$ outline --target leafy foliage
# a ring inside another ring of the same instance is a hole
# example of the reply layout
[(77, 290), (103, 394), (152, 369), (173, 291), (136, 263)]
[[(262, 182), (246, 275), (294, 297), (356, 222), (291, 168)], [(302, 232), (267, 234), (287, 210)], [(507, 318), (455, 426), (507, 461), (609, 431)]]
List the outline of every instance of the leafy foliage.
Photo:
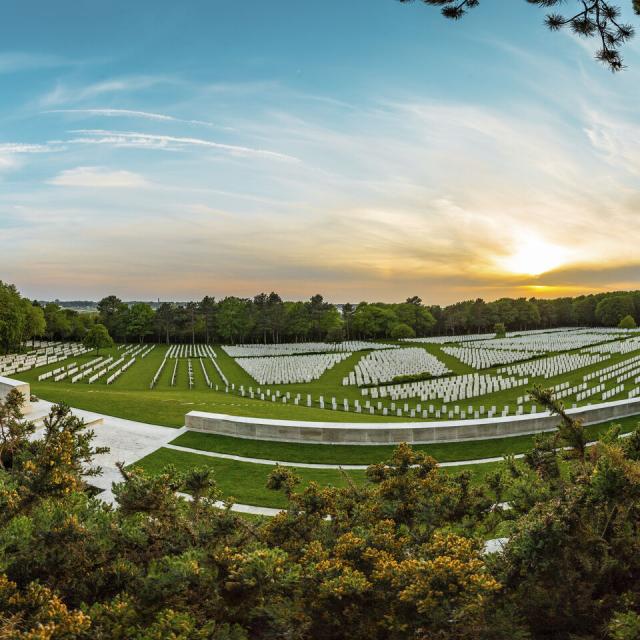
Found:
[[(431, 456), (401, 444), (386, 461), (368, 467), (368, 483), (338, 488), (311, 483), (302, 490), (292, 468), (275, 466), (267, 486), (284, 494), (289, 507), (266, 522), (246, 521), (231, 510), (233, 499), (224, 500), (209, 469), (192, 469), (182, 475), (170, 466), (154, 477), (121, 466), (123, 482), (114, 486), (115, 508), (102, 503), (90, 489), (94, 455), (103, 451), (92, 446), (93, 434), (63, 406), (54, 407), (40, 433), (22, 419), (17, 391), (0, 405), (0, 447), (5, 463), (0, 469), (0, 638), (125, 639), (241, 640), (285, 638), (311, 640), (432, 638), (474, 640), (540, 639), (625, 640), (637, 637), (640, 617), (640, 428), (624, 439), (614, 426), (595, 446), (587, 446), (584, 429), (547, 390), (535, 388), (531, 395), (559, 418), (558, 431), (538, 439), (523, 460), (509, 459), (480, 485), (472, 485), (468, 472), (446, 473)], [(485, 553), (484, 539), (508, 538), (500, 553)]]
[(107, 328), (102, 324), (96, 324), (91, 327), (84, 338), (83, 342), (84, 346), (90, 349), (95, 349), (98, 354), (100, 349), (107, 348), (114, 346), (114, 342), (108, 332)]

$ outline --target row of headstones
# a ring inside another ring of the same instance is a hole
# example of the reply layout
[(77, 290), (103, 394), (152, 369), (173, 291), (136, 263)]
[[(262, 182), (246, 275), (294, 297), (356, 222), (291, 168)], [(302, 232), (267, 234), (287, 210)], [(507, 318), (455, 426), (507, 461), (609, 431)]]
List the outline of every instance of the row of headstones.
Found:
[(598, 384), (596, 386), (582, 390), (576, 394), (576, 400), (579, 402), (595, 395), (598, 393), (601, 393), (605, 391), (605, 384)]
[(640, 362), (640, 356), (634, 356), (634, 357), (604, 368), (595, 371), (582, 377), (586, 381), (597, 377), (599, 382), (605, 382), (627, 372), (633, 371), (637, 369)]
[(548, 333), (553, 338), (564, 340), (565, 337), (578, 336), (582, 334), (600, 333), (605, 335), (609, 334), (616, 335), (619, 333), (626, 333), (628, 330), (608, 329), (577, 328), (575, 327), (562, 327), (558, 328), (507, 332), (505, 338), (496, 338), (494, 333), (443, 336), (420, 338), (412, 338), (402, 339), (402, 341), (416, 343), (444, 344), (451, 343), (469, 343), (473, 344), (477, 342), (489, 341), (498, 345), (505, 340), (512, 340), (521, 338), (525, 340), (532, 338), (546, 339)]
[(632, 337), (634, 338), (629, 338), (601, 344), (589, 347), (585, 349), (586, 352), (593, 353), (625, 354), (640, 349), (640, 337)]
[(326, 353), (288, 356), (268, 357), (236, 358), (236, 363), (260, 384), (284, 384), (307, 383), (317, 379), (327, 370), (351, 355), (348, 351), (338, 353)]
[(499, 368), (497, 374), (505, 373), (511, 375), (516, 375), (536, 377), (553, 377), (594, 365), (609, 359), (609, 356), (596, 354), (573, 353), (571, 354), (561, 354), (545, 358), (539, 359)]
[[(104, 358), (100, 357), (82, 365), (78, 374), (72, 377), (71, 382), (73, 384), (85, 378), (90, 377), (89, 382), (91, 384), (97, 380), (102, 375), (106, 374), (108, 365), (113, 362), (113, 357)], [(95, 372), (93, 376), (91, 376), (91, 372)]]
[(217, 357), (213, 348), (207, 344), (180, 344), (178, 345), (172, 345), (168, 350), (166, 356), (169, 358), (186, 358)]
[(602, 400), (606, 400), (610, 398), (623, 392), (624, 390), (624, 385), (620, 384), (608, 390), (603, 392), (601, 396)]
[[(150, 389), (153, 389), (156, 385), (159, 379), (166, 364), (167, 360), (167, 355), (165, 355), (164, 359), (163, 359), (150, 384)], [(176, 361), (175, 365), (177, 368), (177, 363)]]
[(107, 385), (111, 384), (134, 364), (137, 358), (133, 357), (127, 361), (123, 364), (121, 368), (117, 369), (112, 375), (107, 378)]
[(86, 353), (88, 350), (83, 347), (77, 348), (59, 350), (56, 354), (51, 354), (39, 357), (35, 359), (9, 360), (4, 360), (4, 365), (0, 365), (0, 373), (8, 376), (33, 369), (39, 367), (57, 363), (70, 357), (74, 357)]
[(36, 350), (32, 350), (25, 353), (11, 353), (3, 355), (0, 355), (0, 368), (4, 366), (7, 363), (12, 363), (14, 362), (18, 364), (28, 361), (40, 360), (48, 356), (54, 356), (75, 349), (84, 348), (80, 343), (55, 343), (54, 345), (44, 349)]
[(207, 372), (206, 367), (202, 358), (199, 359), (199, 360), (203, 375), (206, 383), (209, 388), (212, 388), (212, 383)]
[(619, 375), (612, 375), (606, 378), (607, 380), (614, 378), (616, 383), (620, 383), (635, 377), (640, 371), (640, 366), (636, 366), (632, 368), (625, 371)]
[[(226, 387), (229, 387), (229, 382), (228, 380), (222, 371), (217, 361), (214, 357), (210, 357), (210, 360), (217, 372)], [(217, 389), (218, 388), (216, 384), (216, 391)], [(235, 385), (231, 385), (234, 387), (235, 389)]]
[[(165, 366), (169, 356), (166, 355), (159, 367), (150, 384), (150, 389), (152, 389), (156, 386), (159, 379)], [(189, 357), (188, 362), (188, 381), (190, 389), (194, 388), (195, 383), (191, 359)], [(176, 386), (179, 360), (176, 356), (171, 377), (170, 386)], [(206, 370), (203, 359), (199, 357), (200, 364), (208, 387), (212, 388), (213, 386)], [(212, 358), (210, 358), (214, 366), (219, 369), (216, 361)]]
[[(71, 369), (77, 366), (77, 362), (72, 362), (45, 373), (38, 375), (38, 381), (42, 381), (58, 375), (64, 373), (67, 369)], [(54, 378), (54, 381), (57, 381), (57, 378)]]
[(534, 357), (544, 355), (544, 351), (518, 351), (503, 349), (480, 348), (476, 349), (467, 347), (443, 347), (442, 351), (447, 354), (456, 358), (465, 364), (474, 368), (479, 369), (490, 368), (499, 365), (505, 365), (524, 360)]
[(584, 348), (608, 339), (613, 340), (617, 337), (613, 335), (609, 336), (598, 333), (591, 333), (562, 332), (543, 335), (524, 335), (471, 343), (468, 347), (481, 349), (485, 348), (535, 352), (555, 352), (576, 350)]
[(190, 357), (187, 361), (187, 365), (188, 381), (189, 387), (191, 390), (194, 386), (194, 377), (192, 363)]
[(529, 378), (522, 378), (495, 376), (486, 375), (481, 377), (477, 374), (472, 374), (442, 379), (379, 387), (366, 388), (360, 389), (363, 396), (369, 395), (375, 399), (388, 397), (395, 400), (419, 397), (424, 400), (448, 399), (447, 402), (462, 400), (482, 396), (501, 391), (510, 390), (528, 384)]
[(349, 384), (366, 385), (390, 381), (399, 376), (406, 375), (428, 374), (434, 376), (439, 376), (450, 373), (450, 369), (434, 355), (421, 348), (412, 347), (389, 351), (374, 351), (361, 358), (355, 366), (354, 371), (343, 379), (343, 385)]
[[(358, 413), (366, 411), (373, 415), (378, 413), (384, 416), (391, 415), (410, 417), (464, 419), (471, 418), (478, 419), (483, 417), (492, 418), (498, 414), (498, 409), (495, 405), (490, 407), (481, 406), (477, 409), (469, 405), (466, 410), (458, 405), (451, 407), (445, 404), (439, 407), (432, 404), (424, 407), (419, 402), (415, 407), (411, 407), (405, 402), (403, 407), (397, 406), (395, 402), (391, 402), (389, 407), (385, 406), (379, 401), (375, 407), (369, 399), (362, 406), (358, 399), (353, 400), (353, 406), (348, 399), (343, 399), (341, 403), (334, 397), (326, 400), (322, 395), (318, 397), (317, 406), (322, 409), (329, 408), (335, 411), (340, 409), (346, 412), (352, 411)], [(293, 395), (289, 392), (281, 393), (280, 389), (272, 392), (270, 388), (264, 390), (260, 387), (255, 390), (251, 387), (246, 390), (242, 385), (239, 389), (241, 396), (265, 401), (280, 402), (284, 404), (291, 403), (297, 406), (304, 404), (308, 407), (316, 406), (311, 394), (307, 394), (305, 403), (301, 394)], [(508, 404), (501, 409), (501, 416), (508, 416), (511, 412), (511, 408)], [(515, 415), (523, 415), (526, 408), (518, 405), (515, 409)], [(533, 404), (530, 408), (530, 413), (537, 413), (537, 407)], [(525, 396), (527, 402), (530, 396)]]
[(54, 376), (54, 382), (58, 382), (72, 376), (72, 382), (74, 381), (73, 377), (79, 378), (85, 370), (102, 361), (104, 357), (100, 357), (78, 366), (75, 362), (67, 366), (66, 370), (61, 370), (65, 368), (60, 368), (61, 372)]
[(288, 356), (318, 353), (353, 352), (367, 350), (379, 350), (396, 349), (398, 345), (360, 341), (344, 341), (339, 343), (310, 342), (302, 343), (258, 344), (244, 344), (229, 346), (221, 346), (225, 353), (234, 358), (245, 357), (269, 357)]

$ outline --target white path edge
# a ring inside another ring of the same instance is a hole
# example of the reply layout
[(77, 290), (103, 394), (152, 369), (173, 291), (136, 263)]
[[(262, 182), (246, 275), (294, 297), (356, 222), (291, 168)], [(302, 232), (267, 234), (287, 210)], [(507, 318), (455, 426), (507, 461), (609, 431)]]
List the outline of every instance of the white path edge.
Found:
[[(360, 465), (346, 464), (312, 463), (307, 463), (273, 460), (239, 456), (234, 454), (229, 454), (214, 452), (167, 443), (162, 447), (178, 451), (223, 459), (227, 459), (242, 462), (272, 466), (278, 465), (288, 467), (313, 469), (346, 470), (366, 470), (371, 464)], [(505, 458), (501, 456), (499, 457), (484, 458), (462, 461), (454, 461), (438, 463), (438, 467), (451, 467), (482, 464), (501, 461)], [(515, 454), (514, 458), (522, 458), (526, 454)]]

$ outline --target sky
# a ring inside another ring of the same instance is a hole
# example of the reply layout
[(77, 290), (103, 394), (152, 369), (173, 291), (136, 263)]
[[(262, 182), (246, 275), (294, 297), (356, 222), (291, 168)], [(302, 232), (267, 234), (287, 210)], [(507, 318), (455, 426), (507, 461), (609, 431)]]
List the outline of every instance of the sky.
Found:
[(398, 301), (415, 294), (432, 305), (479, 297), (491, 300), (504, 296), (551, 297), (640, 287), (640, 108), (640, 36), (624, 49), (627, 70), (615, 75), (593, 60), (594, 42), (543, 28), (544, 11), (521, 0), (485, 0), (458, 23), (444, 20), (436, 8), (387, 0), (242, 0), (149, 0), (97, 2), (90, 0), (22, 0), (4, 7), (0, 30), (0, 279), (39, 299), (98, 299), (113, 292), (125, 299), (194, 299), (277, 291), (286, 299), (304, 299), (318, 292), (333, 302)]

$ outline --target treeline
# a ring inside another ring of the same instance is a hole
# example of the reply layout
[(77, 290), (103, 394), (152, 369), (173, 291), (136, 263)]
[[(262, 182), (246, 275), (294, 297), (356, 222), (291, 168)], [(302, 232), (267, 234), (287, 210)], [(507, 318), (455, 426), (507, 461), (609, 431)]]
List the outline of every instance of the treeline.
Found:
[(220, 300), (207, 296), (198, 302), (176, 303), (164, 302), (155, 309), (145, 302), (127, 303), (112, 294), (97, 303), (97, 312), (83, 313), (52, 303), (32, 302), (21, 297), (15, 287), (0, 282), (0, 351), (8, 351), (35, 337), (53, 340), (83, 340), (90, 328), (97, 323), (104, 324), (115, 341), (153, 341), (171, 343), (199, 342), (214, 343), (258, 342), (267, 343), (354, 339), (395, 339), (427, 336), (493, 332), (498, 324), (508, 331), (573, 326), (618, 326), (623, 319), (640, 324), (640, 291), (606, 293), (546, 300), (533, 298), (504, 298), (490, 302), (479, 299), (460, 302), (448, 306), (426, 305), (416, 295), (401, 303), (368, 303), (333, 305), (318, 294), (305, 301), (285, 301), (276, 293), (261, 293), (252, 298), (226, 297)]
[(152, 340), (169, 343), (178, 342), (256, 342), (271, 343), (316, 340), (338, 341), (356, 338), (397, 338), (429, 335), (436, 321), (418, 297), (399, 304), (372, 304), (362, 303), (357, 306), (346, 304), (340, 309), (317, 294), (307, 301), (283, 301), (279, 295), (262, 293), (251, 299), (231, 296), (218, 301), (211, 297), (205, 297), (202, 301), (183, 304), (162, 303), (155, 312), (147, 303), (136, 303), (130, 306), (115, 296), (110, 296), (98, 302), (99, 320), (116, 340)]
[(44, 335), (46, 331), (46, 322), (43, 309), (22, 297), (14, 285), (5, 284), (0, 280), (0, 353), (5, 353), (18, 347), (28, 340)]
[(15, 286), (0, 282), (0, 354), (19, 350), (24, 344), (33, 339), (66, 340), (82, 341), (92, 327), (98, 320), (98, 314), (86, 314), (70, 309), (65, 309), (54, 303), (42, 304), (22, 297)]
[(427, 307), (436, 320), (433, 330), (435, 334), (462, 334), (492, 331), (497, 323), (501, 323), (510, 331), (571, 326), (618, 326), (623, 319), (630, 315), (640, 325), (640, 290), (629, 292), (615, 292), (551, 299), (504, 298), (488, 303), (481, 299), (459, 302), (445, 307), (433, 306)]
[(327, 302), (319, 294), (306, 301), (285, 301), (276, 293), (260, 294), (251, 299), (231, 296), (218, 301), (208, 296), (201, 301), (182, 304), (162, 303), (155, 312), (147, 303), (127, 304), (112, 295), (98, 302), (100, 320), (117, 340), (154, 340), (164, 342), (266, 342), (295, 342), (311, 340), (389, 339), (491, 332), (501, 323), (508, 331), (571, 326), (618, 326), (628, 315), (640, 324), (640, 292), (617, 292), (548, 300), (519, 298), (503, 298), (489, 303), (481, 299), (459, 302), (448, 306), (426, 305), (416, 296), (396, 304), (360, 302), (356, 305), (347, 303), (339, 307)]

